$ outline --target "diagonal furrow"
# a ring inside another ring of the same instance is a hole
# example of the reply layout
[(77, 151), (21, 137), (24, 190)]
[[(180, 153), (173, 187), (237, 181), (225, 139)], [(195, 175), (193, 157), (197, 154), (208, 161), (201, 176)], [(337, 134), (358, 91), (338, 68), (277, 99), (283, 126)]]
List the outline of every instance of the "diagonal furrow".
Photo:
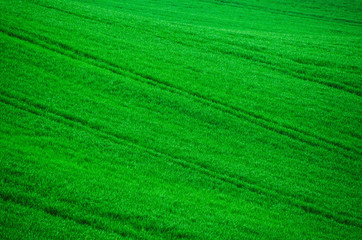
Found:
[(4, 103), (39, 116), (42, 117), (46, 117), (51, 120), (71, 127), (84, 129), (93, 133), (105, 139), (113, 142), (117, 144), (123, 144), (135, 148), (141, 149), (157, 159), (164, 158), (175, 164), (187, 169), (198, 172), (214, 180), (228, 183), (234, 186), (238, 189), (245, 189), (254, 193), (264, 195), (274, 199), (280, 199), (288, 204), (301, 209), (308, 213), (310, 213), (330, 219), (342, 224), (353, 225), (351, 226), (362, 227), (362, 225), (359, 220), (353, 216), (348, 216), (336, 215), (329, 211), (328, 210), (320, 209), (312, 203), (297, 199), (291, 195), (270, 189), (252, 183), (244, 177), (242, 181), (230, 175), (220, 173), (180, 158), (140, 144), (137, 140), (108, 130), (107, 128), (96, 123), (92, 123), (84, 119), (64, 112), (56, 109), (53, 109), (40, 103), (35, 102), (28, 98), (12, 93), (0, 90), (0, 101)]
[[(232, 44), (233, 47), (241, 47), (245, 50), (244, 52), (236, 51), (230, 51), (219, 48), (212, 46), (209, 47), (214, 51), (223, 54), (229, 55), (251, 61), (271, 70), (280, 72), (280, 73), (306, 81), (317, 83), (322, 85), (336, 89), (345, 91), (352, 94), (356, 94), (358, 96), (362, 96), (361, 91), (347, 84), (336, 82), (324, 80), (304, 74), (298, 73), (295, 69), (291, 70), (292, 69), (283, 68), (280, 64), (276, 64), (272, 61), (269, 61), (255, 53), (260, 51), (260, 49), (256, 47), (245, 45), (242, 46), (240, 43), (238, 45)], [(108, 25), (112, 25), (114, 24), (106, 20), (93, 18), (51, 6), (48, 6), (37, 3), (37, 5), (46, 8), (58, 11), (67, 14)], [(205, 49), (205, 41), (201, 41), (196, 38), (191, 38), (192, 44), (187, 43), (176, 38), (177, 39), (172, 39), (174, 42), (188, 47), (195, 48), (195, 47), (201, 50)], [(170, 40), (170, 38), (166, 38), (158, 35), (154, 32), (149, 29), (144, 30), (160, 38)], [(211, 42), (216, 41), (220, 41), (220, 39), (212, 39)], [(254, 51), (254, 54), (248, 53), (250, 50)], [(263, 55), (271, 55), (264, 52)], [(230, 43), (226, 43), (223, 41), (225, 44), (230, 45)], [(282, 59), (280, 57), (277, 62)], [(196, 45), (195, 43), (200, 43)], [(184, 34), (186, 33), (182, 32)]]
[[(110, 25), (114, 25), (114, 22), (109, 21), (106, 19), (92, 18), (92, 17), (81, 14), (80, 14), (63, 9), (57, 7), (46, 5), (44, 5), (38, 2), (37, 2), (33, 4), (35, 4), (38, 6), (49, 9), (61, 12), (67, 14), (84, 19), (86, 19), (94, 22), (98, 22), (104, 24)], [(129, 25), (125, 25), (125, 23), (122, 24), (125, 26), (131, 26)]]
[[(135, 240), (137, 236), (132, 232), (125, 230), (121, 230), (106, 226), (95, 219), (88, 219), (85, 217), (77, 217), (64, 211), (64, 209), (60, 210), (56, 207), (52, 207), (53, 204), (43, 204), (42, 199), (47, 199), (48, 195), (43, 193), (31, 192), (36, 194), (35, 196), (26, 194), (26, 193), (2, 191), (0, 190), (0, 199), (1, 199), (32, 208), (37, 210), (42, 211), (55, 217), (60, 217), (66, 220), (70, 220), (75, 222), (78, 224), (83, 225), (106, 232), (118, 234), (123, 237), (132, 236)], [(109, 219), (129, 226), (136, 230), (150, 230), (148, 234), (156, 234), (152, 231), (156, 229), (159, 232), (169, 232), (178, 228), (175, 227), (170, 227), (159, 225), (153, 219), (152, 230), (145, 227), (142, 223), (146, 218), (146, 222), (150, 222), (150, 218), (144, 215), (133, 215), (135, 214), (106, 211), (96, 206), (91, 205), (91, 213), (101, 218)], [(10, 184), (13, 186), (20, 186), (29, 190), (29, 186), (27, 182), (23, 183), (10, 178), (4, 177), (6, 184)], [(79, 202), (70, 200), (65, 198), (57, 199), (57, 203), (61, 203), (69, 206), (70, 202), (72, 206), (68, 209), (74, 209), (74, 207), (79, 207)], [(23, 152), (21, 155), (27, 154)], [(82, 208), (84, 210), (84, 204)]]
[(228, 4), (245, 8), (245, 7), (250, 9), (257, 10), (261, 10), (267, 12), (269, 12), (275, 14), (283, 14), (289, 16), (299, 17), (303, 18), (312, 19), (330, 22), (334, 22), (337, 21), (345, 24), (349, 24), (355, 26), (361, 26), (362, 22), (348, 19), (338, 18), (334, 17), (330, 17), (319, 15), (308, 13), (299, 12), (295, 11), (279, 9), (262, 6), (254, 5), (243, 2), (243, 3), (239, 2), (222, 0), (216, 0), (215, 4), (224, 5), (228, 5)]
[[(210, 49), (215, 52), (250, 61), (263, 67), (301, 80), (316, 83), (339, 90), (345, 91), (349, 93), (354, 94), (358, 96), (362, 96), (362, 94), (360, 90), (350, 85), (343, 83), (324, 80), (313, 76), (313, 77), (304, 73), (299, 73), (295, 67), (293, 68), (288, 64), (289, 68), (284, 68), (281, 64), (283, 57), (278, 55), (273, 55), (263, 52), (263, 57), (257, 52), (261, 51), (249, 46), (243, 46), (239, 45), (232, 46), (238, 48), (238, 50), (228, 50), (217, 47), (210, 45), (208, 49)], [(191, 48), (196, 48), (201, 50), (205, 50), (205, 45), (208, 43), (196, 39), (192, 39), (192, 43), (185, 41), (181, 41), (176, 38), (172, 39), (175, 43)], [(152, 32), (156, 37), (166, 40), (170, 40), (170, 38), (163, 37), (156, 34)], [(265, 56), (273, 57), (278, 59), (275, 61), (267, 60)], [(294, 59), (288, 59), (294, 63), (298, 63)], [(308, 66), (310, 64), (299, 63)], [(225, 44), (230, 45), (229, 42)], [(241, 48), (244, 51), (240, 51)]]
[(329, 151), (337, 152), (346, 157), (353, 160), (358, 160), (361, 154), (360, 150), (337, 141), (330, 140), (326, 138), (310, 132), (287, 125), (265, 117), (259, 114), (231, 105), (229, 105), (219, 100), (208, 98), (196, 92), (193, 92), (160, 80), (146, 74), (138, 73), (131, 69), (126, 69), (111, 62), (87, 53), (80, 51), (62, 43), (57, 42), (51, 39), (21, 30), (16, 29), (15, 31), (21, 31), (36, 38), (32, 38), (23, 35), (14, 33), (14, 28), (11, 30), (0, 29), (0, 31), (8, 35), (31, 43), (66, 56), (106, 70), (119, 75), (127, 77), (146, 84), (154, 86), (166, 91), (192, 98), (199, 102), (213, 107), (223, 112), (248, 121), (254, 124), (262, 127), (273, 132), (307, 144), (314, 147), (321, 147)]
[(253, 62), (259, 65), (264, 67), (298, 79), (310, 82), (317, 83), (329, 87), (347, 92), (358, 96), (362, 96), (361, 91), (352, 86), (343, 83), (324, 80), (301, 73), (298, 73), (296, 69), (286, 68), (279, 65), (272, 61), (264, 59), (256, 54), (251, 54), (246, 51), (242, 52), (238, 51), (231, 51), (215, 48), (212, 49), (221, 53), (235, 57), (242, 58)]
[(117, 234), (118, 235), (124, 237), (130, 236), (137, 237), (136, 235), (130, 232), (123, 232), (116, 229), (111, 229), (104, 226), (98, 222), (90, 221), (86, 219), (79, 219), (56, 209), (54, 208), (42, 206), (40, 203), (36, 204), (34, 204), (34, 199), (30, 199), (29, 197), (21, 196), (15, 196), (12, 194), (7, 194), (3, 192), (0, 192), (0, 198), (4, 201), (9, 201), (15, 204), (17, 204), (44, 212), (54, 217), (59, 217), (65, 220), (71, 221), (76, 223), (80, 225), (84, 225), (91, 228), (105, 232)]
[[(255, 63), (259, 64), (264, 67), (302, 80), (317, 83), (329, 87), (336, 89), (345, 91), (352, 94), (356, 94), (358, 96), (362, 96), (361, 91), (352, 86), (345, 83), (335, 82), (334, 81), (322, 80), (316, 77), (305, 74), (299, 73), (296, 69), (284, 68), (279, 64), (275, 64), (275, 62), (266, 60), (264, 57), (260, 57), (257, 53), (256, 55), (255, 52), (260, 52), (260, 48), (253, 46), (246, 45), (242, 45), (239, 43), (238, 45), (232, 44), (231, 45), (246, 50), (245, 52), (235, 51), (229, 51), (211, 46), (211, 49), (215, 51), (220, 53), (229, 55), (251, 61)], [(56, 7), (43, 5), (39, 3), (35, 3), (39, 6), (50, 9), (81, 18), (113, 26), (113, 24), (106, 19), (102, 19), (92, 18), (88, 16), (76, 13), (62, 9)], [(193, 45), (188, 44), (176, 38), (171, 40), (179, 44), (194, 48), (195, 46), (199, 49), (203, 50), (206, 43), (195, 38), (191, 38)], [(228, 45), (231, 44), (219, 39), (215, 39), (213, 38), (211, 42), (217, 41), (220, 42), (220, 41)], [(150, 29), (144, 30), (148, 32), (155, 35), (155, 32), (150, 31)], [(264, 52), (263, 55), (273, 56)], [(194, 42), (199, 42), (200, 44), (196, 46)], [(248, 53), (251, 49), (254, 53)], [(278, 62), (283, 58), (279, 57)], [(183, 35), (187, 33), (182, 31)], [(157, 35), (156, 36), (160, 38), (164, 38)], [(295, 60), (290, 59), (291, 61), (295, 62)], [(166, 39), (170, 41), (170, 38)]]

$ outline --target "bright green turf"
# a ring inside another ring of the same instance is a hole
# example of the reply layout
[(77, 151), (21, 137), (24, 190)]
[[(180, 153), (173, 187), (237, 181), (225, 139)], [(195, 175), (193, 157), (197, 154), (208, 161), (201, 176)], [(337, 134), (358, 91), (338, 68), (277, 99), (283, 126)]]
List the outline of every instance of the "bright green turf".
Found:
[(362, 124), (362, 4), (360, 0), (318, 0), (296, 1), (270, 0), (43, 0), (0, 0), (0, 239), (274, 239), (359, 239), (362, 235), (362, 184), (361, 180)]

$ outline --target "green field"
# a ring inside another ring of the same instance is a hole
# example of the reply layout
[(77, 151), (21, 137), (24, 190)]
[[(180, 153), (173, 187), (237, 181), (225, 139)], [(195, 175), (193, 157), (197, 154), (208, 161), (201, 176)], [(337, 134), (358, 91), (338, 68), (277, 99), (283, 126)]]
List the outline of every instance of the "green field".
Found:
[(147, 0), (0, 0), (0, 239), (281, 239), (362, 239), (362, 2), (358, 0)]

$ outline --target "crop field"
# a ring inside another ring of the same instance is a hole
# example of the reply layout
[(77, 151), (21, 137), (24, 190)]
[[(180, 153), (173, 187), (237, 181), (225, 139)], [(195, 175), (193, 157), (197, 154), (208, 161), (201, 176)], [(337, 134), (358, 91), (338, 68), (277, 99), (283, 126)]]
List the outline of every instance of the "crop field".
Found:
[(268, 239), (334, 239), (362, 239), (362, 57), (362, 2), (358, 0), (134, 0), (0, 0), (0, 239)]

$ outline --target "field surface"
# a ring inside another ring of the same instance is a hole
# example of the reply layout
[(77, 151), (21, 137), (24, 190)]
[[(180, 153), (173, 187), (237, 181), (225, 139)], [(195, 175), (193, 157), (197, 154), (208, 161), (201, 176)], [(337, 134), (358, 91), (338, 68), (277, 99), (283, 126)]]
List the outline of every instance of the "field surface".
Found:
[(0, 0), (0, 239), (291, 239), (362, 239), (362, 183), (361, 179), (362, 139), (362, 2), (358, 0), (192, 0)]

